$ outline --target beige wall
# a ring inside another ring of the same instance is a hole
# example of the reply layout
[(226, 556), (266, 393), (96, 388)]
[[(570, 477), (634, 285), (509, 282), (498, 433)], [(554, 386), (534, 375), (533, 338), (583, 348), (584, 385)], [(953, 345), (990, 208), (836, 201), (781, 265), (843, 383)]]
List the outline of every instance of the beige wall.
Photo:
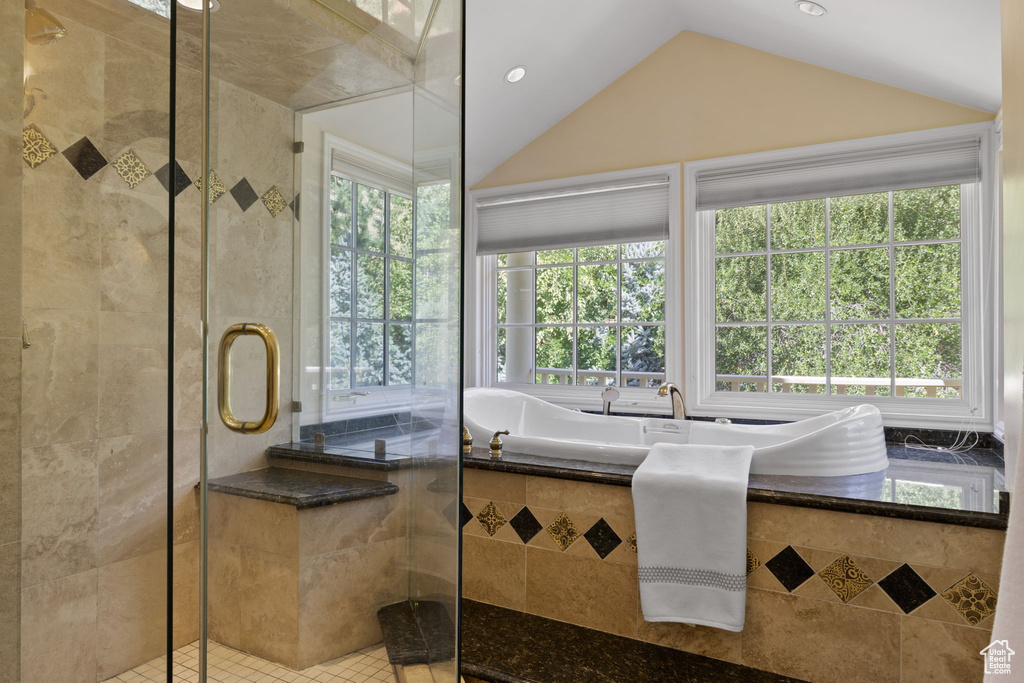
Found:
[[(645, 622), (640, 608), (636, 553), (629, 543), (636, 531), (630, 488), (471, 469), (464, 471), (464, 503), (475, 517), (463, 527), (463, 593), (466, 598), (810, 681), (878, 682), (981, 681), (983, 670), (978, 652), (992, 640), (992, 615), (1004, 536), (1002, 531), (760, 503), (748, 503), (748, 564), (745, 630), (736, 633), (707, 627)], [(936, 593), (906, 615), (878, 583), (905, 563)], [(790, 545), (815, 574), (789, 592), (764, 564)], [(602, 559), (584, 535), (602, 518), (622, 542)], [(526, 506), (543, 528), (525, 543), (508, 522)], [(964, 584), (971, 588), (975, 611), (958, 612)], [(848, 570), (843, 558), (857, 566)]]
[[(1003, 226), (1004, 292), (1019, 293), (1024, 285), (1024, 270), (1020, 266), (1024, 253), (1024, 3), (1019, 0), (1002, 0), (1003, 96)], [(1015, 473), (1010, 466), (1019, 462), (1022, 445), (1022, 412), (1024, 408), (1024, 299), (1011, 295), (1004, 298), (1003, 338), (1004, 344), (1004, 398), (1003, 415), (1005, 423), (1008, 478), (1016, 481), (1015, 492), (1024, 491), (1024, 468), (1017, 466)], [(1024, 505), (1011, 506), (1005, 558), (1003, 566), (1004, 592), (994, 631), (996, 638), (1016, 637), (1024, 631), (1024, 586), (1021, 581), (1020, 566), (1024, 559)]]
[(475, 189), (662, 164), (675, 163), (991, 120), (994, 115), (684, 30), (644, 60), (512, 156), (481, 181)]

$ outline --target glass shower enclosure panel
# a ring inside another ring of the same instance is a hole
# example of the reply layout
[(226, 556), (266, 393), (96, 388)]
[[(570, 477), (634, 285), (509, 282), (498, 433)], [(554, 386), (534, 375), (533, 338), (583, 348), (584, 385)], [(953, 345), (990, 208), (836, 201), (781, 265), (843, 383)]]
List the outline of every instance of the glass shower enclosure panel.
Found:
[(356, 671), (394, 675), (382, 634), (406, 623), (430, 654), (417, 663), (437, 681), (457, 680), (457, 601), (459, 542), (461, 158), (461, 2), (348, 2), (341, 0), (214, 0), (188, 30), (206, 42), (204, 155), (196, 184), (203, 187), (201, 250), (205, 434), (201, 444), (199, 604), (204, 611), (195, 655), (200, 673), (232, 672), (246, 680), (297, 673), (316, 680), (344, 680)]

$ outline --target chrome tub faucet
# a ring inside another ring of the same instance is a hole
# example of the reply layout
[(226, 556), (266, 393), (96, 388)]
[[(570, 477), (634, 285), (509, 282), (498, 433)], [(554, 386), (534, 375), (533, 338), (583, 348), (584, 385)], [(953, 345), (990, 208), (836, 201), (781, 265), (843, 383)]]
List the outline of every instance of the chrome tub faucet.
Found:
[(685, 408), (683, 402), (682, 394), (678, 387), (674, 383), (666, 382), (659, 387), (657, 394), (659, 397), (670, 396), (672, 405), (672, 415), (673, 419), (685, 420)]

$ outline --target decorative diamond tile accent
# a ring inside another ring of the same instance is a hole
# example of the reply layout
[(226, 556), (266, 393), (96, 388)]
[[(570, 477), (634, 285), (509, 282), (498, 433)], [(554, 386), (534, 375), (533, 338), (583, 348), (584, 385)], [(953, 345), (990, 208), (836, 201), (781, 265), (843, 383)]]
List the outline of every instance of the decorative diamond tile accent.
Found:
[(230, 193), (242, 211), (246, 211), (260, 198), (253, 189), (247, 179), (243, 177), (236, 185), (231, 188)]
[(133, 150), (129, 150), (110, 163), (117, 173), (132, 190), (152, 174), (141, 159)]
[(583, 535), (600, 557), (604, 559), (623, 542), (607, 522), (602, 517), (586, 532)]
[(261, 199), (269, 212), (275, 218), (287, 207), (287, 203), (281, 193), (276, 186), (272, 186), (268, 191), (264, 193)]
[(975, 574), (971, 573), (964, 577), (954, 585), (942, 592), (942, 597), (954, 607), (969, 624), (976, 625), (994, 613), (996, 608), (997, 594)]
[(885, 592), (905, 613), (909, 613), (922, 605), (937, 594), (908, 564), (903, 564), (877, 583)]
[[(173, 164), (173, 193), (176, 198), (183, 190), (191, 185), (192, 181), (176, 160)], [(153, 174), (168, 192), (172, 192), (172, 185), (170, 177), (171, 171), (171, 164), (167, 163)]]
[(62, 152), (83, 179), (89, 179), (109, 163), (107, 161), (91, 141), (87, 137), (83, 137)]
[[(210, 183), (208, 201), (210, 205), (214, 204), (217, 200), (227, 192), (227, 189), (223, 182), (215, 172), (214, 169), (210, 169), (209, 175)], [(198, 190), (202, 191), (202, 179), (198, 178), (193, 184)]]
[(747, 547), (746, 564), (746, 574), (749, 575), (754, 571), (761, 566), (761, 562), (753, 552)]
[(464, 503), (460, 502), (460, 526), (463, 527), (473, 519), (473, 515)]
[(477, 519), (490, 536), (494, 536), (496, 532), (507, 523), (506, 518), (502, 515), (493, 501), (491, 501), (477, 514)]
[(457, 501), (453, 500), (442, 510), (442, 514), (454, 530), (457, 527), (457, 521), (456, 516), (458, 512)]
[(528, 543), (544, 528), (530, 510), (524, 506), (509, 522), (523, 543)]
[(566, 550), (570, 546), (578, 539), (580, 535), (574, 523), (568, 517), (565, 513), (561, 513), (558, 518), (547, 527), (546, 531), (551, 537), (562, 551)]
[(30, 168), (34, 169), (60, 152), (35, 124), (29, 124), (23, 131), (23, 158)]
[(814, 575), (814, 571), (800, 555), (790, 546), (788, 546), (766, 562), (765, 565), (787, 590), (791, 592), (801, 585), (809, 578)]
[(835, 594), (845, 603), (849, 601), (873, 584), (872, 579), (866, 575), (860, 567), (847, 555), (842, 555), (817, 574)]
[(301, 220), (300, 215), (300, 194), (302, 193), (297, 193), (293, 199), (288, 205), (292, 211), (294, 215), (296, 220)]
[(626, 539), (626, 543), (630, 548), (635, 555), (637, 552), (637, 539), (635, 531)]

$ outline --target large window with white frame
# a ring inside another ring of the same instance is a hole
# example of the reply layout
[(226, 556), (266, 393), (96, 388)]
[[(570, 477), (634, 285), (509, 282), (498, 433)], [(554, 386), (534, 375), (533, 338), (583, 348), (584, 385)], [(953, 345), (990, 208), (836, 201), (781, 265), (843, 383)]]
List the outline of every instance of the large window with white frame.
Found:
[(890, 424), (948, 427), (951, 417), (989, 426), (993, 386), (989, 349), (992, 329), (991, 284), (985, 264), (994, 254), (986, 168), (989, 139), (987, 126), (967, 127), (687, 164), (687, 221), (687, 404), (694, 414), (790, 418), (867, 401), (878, 406)]
[(681, 248), (679, 242), (679, 166), (672, 165), (483, 190), (471, 193), (470, 229), (477, 249), (471, 264), (477, 282), (476, 297), (477, 385), (518, 389), (567, 407), (593, 409), (601, 407), (600, 388), (616, 386), (622, 396), (616, 411), (667, 411), (668, 401), (656, 397), (657, 388), (679, 370), (679, 329)]

